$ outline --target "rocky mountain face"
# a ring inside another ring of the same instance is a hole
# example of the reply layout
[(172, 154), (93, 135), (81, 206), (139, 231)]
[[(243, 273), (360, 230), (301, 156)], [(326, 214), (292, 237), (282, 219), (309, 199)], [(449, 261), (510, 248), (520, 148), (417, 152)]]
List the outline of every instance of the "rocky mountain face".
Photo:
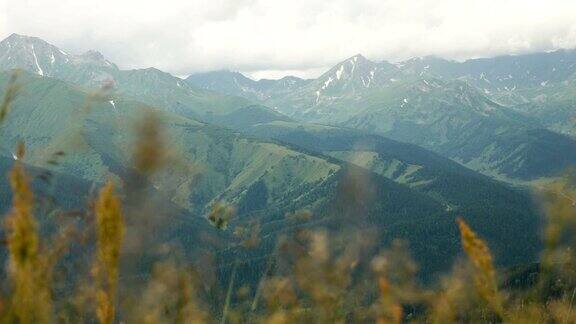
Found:
[(117, 66), (105, 59), (102, 54), (96, 51), (89, 51), (80, 55), (72, 55), (38, 38), (12, 34), (7, 38), (0, 42), (0, 67), (4, 70), (16, 68), (20, 68), (42, 76), (56, 77), (74, 80), (77, 82), (91, 84), (95, 85), (113, 77), (118, 70)]

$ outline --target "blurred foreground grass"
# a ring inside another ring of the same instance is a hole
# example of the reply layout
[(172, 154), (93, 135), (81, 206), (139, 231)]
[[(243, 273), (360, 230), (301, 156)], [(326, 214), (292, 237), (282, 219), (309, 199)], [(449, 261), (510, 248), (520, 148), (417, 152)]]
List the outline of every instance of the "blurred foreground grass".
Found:
[[(278, 266), (267, 268), (259, 282), (237, 284), (237, 263), (233, 267), (218, 298), (209, 294), (210, 285), (220, 285), (217, 280), (206, 280), (206, 269), (190, 266), (175, 255), (157, 262), (142, 284), (131, 286), (120, 279), (120, 263), (129, 256), (122, 251), (127, 237), (140, 227), (126, 224), (121, 188), (112, 179), (103, 185), (88, 204), (82, 223), (66, 222), (58, 225), (58, 231), (48, 236), (41, 232), (35, 214), (38, 208), (24, 163), (25, 147), (20, 143), (9, 178), (13, 195), (11, 211), (4, 217), (5, 243), (1, 248), (6, 250), (7, 260), (5, 279), (0, 284), (0, 323), (116, 323), (336, 323), (359, 322), (394, 323), (408, 322), (455, 323), (467, 322), (514, 323), (576, 323), (576, 312), (572, 310), (576, 291), (575, 253), (576, 249), (576, 183), (570, 173), (560, 180), (541, 188), (535, 193), (541, 200), (547, 217), (543, 232), (544, 247), (541, 260), (532, 272), (529, 264), (518, 269), (501, 271), (495, 268), (489, 246), (463, 219), (457, 219), (465, 256), (436, 282), (423, 284), (417, 279), (418, 265), (410, 256), (407, 242), (395, 241), (382, 251), (373, 246), (370, 231), (355, 229), (335, 236), (322, 229), (299, 228), (280, 238), (268, 264), (274, 263)], [(159, 119), (153, 114), (146, 114), (136, 131), (138, 139), (134, 145), (133, 163), (136, 174), (144, 178), (154, 175), (168, 160)], [(77, 269), (73, 276), (58, 276), (58, 269), (70, 261), (70, 251), (80, 246), (87, 250), (89, 267)], [(234, 207), (219, 202), (214, 205), (207, 218), (217, 230), (225, 230), (234, 214)], [(244, 248), (253, 248), (260, 243), (258, 223), (250, 223), (234, 229), (234, 234), (242, 239)], [(0, 108), (0, 123), (8, 112), (18, 90), (16, 75), (11, 81)], [(314, 216), (308, 211), (300, 211), (286, 217), (307, 220)], [(88, 245), (80, 243), (91, 238), (93, 243)]]

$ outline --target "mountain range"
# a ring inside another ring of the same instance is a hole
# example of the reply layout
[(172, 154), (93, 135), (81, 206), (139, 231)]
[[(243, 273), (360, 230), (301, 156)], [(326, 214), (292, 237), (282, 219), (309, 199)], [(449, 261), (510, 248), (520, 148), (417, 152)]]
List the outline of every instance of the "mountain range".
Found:
[[(383, 245), (395, 238), (406, 238), (427, 275), (448, 267), (460, 251), (455, 217), (462, 216), (491, 243), (500, 264), (507, 265), (529, 262), (537, 255), (539, 214), (527, 190), (520, 185), (557, 176), (576, 161), (576, 143), (552, 121), (541, 118), (542, 111), (534, 112), (540, 100), (525, 94), (531, 89), (538, 91), (552, 87), (570, 89), (572, 73), (547, 82), (518, 75), (517, 94), (504, 95), (513, 84), (479, 87), (484, 78), (497, 80), (500, 59), (461, 63), (432, 58), (416, 59), (394, 64), (385, 62), (375, 63), (359, 55), (341, 62), (318, 78), (307, 80), (289, 76), (279, 80), (252, 80), (237, 72), (223, 71), (192, 75), (185, 80), (156, 69), (123, 70), (94, 50), (75, 56), (37, 38), (13, 34), (0, 43), (0, 89), (4, 91), (12, 74), (19, 70), (22, 89), (1, 129), (0, 155), (11, 160), (17, 141), (25, 141), (28, 150), (25, 161), (31, 169), (47, 170), (81, 184), (100, 185), (109, 177), (119, 184), (127, 183), (133, 171), (131, 152), (135, 142), (133, 130), (149, 110), (159, 114), (171, 163), (146, 181), (149, 189), (185, 223), (196, 227), (171, 226), (165, 238), (186, 246), (205, 244), (199, 232), (205, 231), (222, 241), (214, 248), (223, 256), (245, 259), (247, 267), (272, 251), (278, 237), (291, 229), (313, 227), (346, 228), (362, 219), (361, 225), (381, 231), (378, 241)], [(214, 202), (225, 201), (236, 206), (237, 214), (229, 227), (258, 222), (262, 244), (256, 250), (246, 251), (229, 230), (220, 232), (210, 227), (205, 218)], [(311, 210), (315, 216), (308, 222), (286, 217), (301, 209)], [(540, 54), (550, 62), (549, 55), (567, 60), (571, 52)], [(66, 152), (57, 165), (50, 163), (53, 152)], [(360, 196), (345, 189), (361, 184)], [(524, 63), (518, 70), (535, 64)], [(541, 109), (551, 109), (554, 101)]]
[(299, 80), (293, 83), (290, 89), (280, 90), (283, 81), (278, 79), (276, 87), (262, 88), (259, 84), (275, 82), (270, 80), (252, 81), (235, 72), (212, 72), (190, 76), (186, 81), (193, 85), (227, 94), (239, 95), (251, 99), (258, 98), (259, 102), (298, 121), (317, 123), (364, 130), (427, 148), (477, 171), (508, 182), (521, 183), (557, 176), (576, 161), (576, 148), (570, 134), (573, 113), (571, 109), (576, 52), (563, 50), (556, 52), (472, 60), (461, 63), (433, 57), (418, 58), (394, 64), (387, 62), (376, 63), (358, 55), (341, 62), (315, 80)]

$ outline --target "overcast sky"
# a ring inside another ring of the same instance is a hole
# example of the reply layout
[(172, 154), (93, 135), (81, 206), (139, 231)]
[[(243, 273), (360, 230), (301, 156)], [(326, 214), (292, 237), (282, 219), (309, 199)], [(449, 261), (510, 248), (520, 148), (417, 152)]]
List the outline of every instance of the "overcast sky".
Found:
[(576, 0), (281, 0), (0, 0), (0, 37), (4, 38), (13, 32), (40, 37), (68, 51), (78, 53), (95, 48), (122, 68), (156, 67), (180, 76), (202, 71), (221, 69), (239, 70), (255, 77), (278, 77), (289, 74), (307, 77), (315, 76), (332, 65), (359, 52), (370, 59), (396, 61), (416, 56), (435, 55), (459, 60), (474, 57), (481, 57), (576, 47)]

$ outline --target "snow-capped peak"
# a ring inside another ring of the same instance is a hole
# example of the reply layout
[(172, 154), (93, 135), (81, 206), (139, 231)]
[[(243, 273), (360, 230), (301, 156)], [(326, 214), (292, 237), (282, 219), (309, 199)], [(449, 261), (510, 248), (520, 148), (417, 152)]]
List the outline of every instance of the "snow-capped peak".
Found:
[(63, 54), (58, 48), (37, 37), (31, 37), (17, 34), (13, 34), (0, 42), (0, 67), (6, 69), (17, 68), (21, 68), (42, 76), (50, 76), (53, 68), (56, 62), (64, 62), (68, 60), (67, 55)]
[(388, 81), (389, 77), (384, 77), (388, 73), (392, 65), (388, 63), (376, 63), (369, 60), (360, 54), (357, 54), (341, 62), (325, 73), (313, 83), (315, 86), (314, 92), (315, 100), (318, 103), (321, 97), (329, 97), (345, 95), (345, 93), (340, 94), (339, 91), (351, 92), (353, 93), (365, 89), (380, 85)]
[(371, 62), (368, 59), (361, 54), (356, 54), (348, 59), (349, 61), (360, 62)]
[(18, 68), (26, 70), (41, 76), (56, 76), (67, 64), (89, 64), (118, 69), (114, 64), (106, 60), (102, 54), (96, 51), (89, 51), (81, 55), (71, 55), (51, 44), (37, 37), (31, 37), (17, 34), (13, 34), (0, 42), (0, 68), (5, 69), (9, 69)]

